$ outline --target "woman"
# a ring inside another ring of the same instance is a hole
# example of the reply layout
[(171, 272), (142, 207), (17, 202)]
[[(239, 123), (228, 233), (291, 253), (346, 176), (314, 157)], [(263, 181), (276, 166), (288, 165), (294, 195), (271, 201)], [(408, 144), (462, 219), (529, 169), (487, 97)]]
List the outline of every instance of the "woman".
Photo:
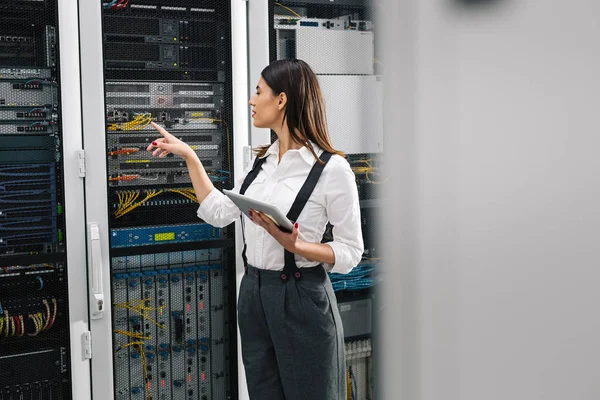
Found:
[[(252, 169), (234, 191), (275, 205), (285, 213), (289, 209), (288, 218), (295, 223), (292, 233), (283, 232), (267, 217), (256, 211), (251, 212), (251, 224), (242, 218), (245, 234), (244, 259), (246, 271), (241, 283), (238, 304), (238, 313), (243, 359), (250, 398), (260, 400), (346, 400), (346, 388), (343, 331), (333, 290), (325, 269), (346, 274), (360, 261), (363, 251), (358, 195), (354, 175), (343, 154), (332, 147), (327, 130), (323, 100), (317, 78), (308, 65), (300, 60), (280, 60), (269, 65), (262, 72), (255, 93), (249, 102), (255, 127), (273, 129), (279, 140), (259, 149)], [(242, 214), (233, 202), (214, 187), (197, 156), (190, 147), (153, 123), (162, 136), (147, 148), (162, 157), (172, 152), (184, 158), (199, 202), (198, 217), (215, 226), (222, 227), (235, 221)], [(320, 243), (328, 220), (333, 226), (333, 241), (325, 244)]]

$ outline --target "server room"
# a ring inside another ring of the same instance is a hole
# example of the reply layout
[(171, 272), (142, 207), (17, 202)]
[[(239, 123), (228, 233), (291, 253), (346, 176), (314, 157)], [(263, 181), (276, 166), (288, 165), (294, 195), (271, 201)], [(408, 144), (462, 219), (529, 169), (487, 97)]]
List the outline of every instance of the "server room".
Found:
[[(599, 6), (582, 0), (569, 3), (499, 0), (0, 0), (0, 400), (411, 400), (598, 399), (597, 368), (599, 326), (595, 308), (598, 276), (593, 227), (600, 223), (597, 207), (597, 136), (566, 136), (565, 130), (595, 125), (589, 104), (600, 104), (596, 73), (600, 58), (575, 49), (597, 47)], [(575, 8), (577, 14), (560, 35), (551, 26)], [(567, 261), (572, 274), (560, 276)]]

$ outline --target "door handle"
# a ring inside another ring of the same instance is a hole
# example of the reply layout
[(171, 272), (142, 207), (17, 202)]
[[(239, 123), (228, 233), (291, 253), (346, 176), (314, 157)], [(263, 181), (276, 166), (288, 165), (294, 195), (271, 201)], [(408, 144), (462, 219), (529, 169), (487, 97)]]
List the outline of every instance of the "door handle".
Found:
[(103, 317), (105, 305), (104, 304), (104, 298), (102, 278), (103, 261), (101, 248), (100, 233), (99, 226), (95, 222), (88, 225), (91, 244), (91, 269), (90, 273), (91, 279), (91, 288), (90, 311), (92, 319), (99, 319)]

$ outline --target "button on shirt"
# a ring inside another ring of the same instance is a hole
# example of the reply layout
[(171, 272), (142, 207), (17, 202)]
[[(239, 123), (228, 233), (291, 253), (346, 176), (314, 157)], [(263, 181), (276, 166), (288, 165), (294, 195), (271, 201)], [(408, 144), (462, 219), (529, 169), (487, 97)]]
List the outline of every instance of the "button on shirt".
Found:
[[(324, 264), (325, 268), (333, 272), (347, 273), (360, 262), (364, 249), (362, 238), (360, 212), (358, 194), (354, 174), (348, 162), (340, 155), (333, 155), (324, 170), (312, 194), (297, 220), (299, 227), (299, 238), (305, 242), (320, 243), (328, 220), (333, 226), (333, 241), (326, 243), (333, 249), (335, 256), (335, 265)], [(267, 158), (256, 178), (245, 192), (246, 196), (275, 205), (285, 214), (289, 211), (298, 193), (316, 160), (307, 147), (287, 151), (278, 164), (279, 140), (270, 146), (265, 155)], [(244, 215), (245, 238), (247, 245), (247, 253), (248, 263), (254, 267), (271, 270), (282, 270), (284, 266), (284, 248), (264, 229), (254, 223)], [(198, 210), (198, 216), (208, 223), (216, 227), (224, 227), (239, 218), (241, 211), (230, 199), (217, 189), (213, 189), (202, 202)], [(317, 262), (295, 255), (296, 264), (299, 268), (316, 266)], [(239, 193), (243, 178), (237, 182), (233, 191)], [(315, 144), (311, 142), (316, 155), (323, 151)]]

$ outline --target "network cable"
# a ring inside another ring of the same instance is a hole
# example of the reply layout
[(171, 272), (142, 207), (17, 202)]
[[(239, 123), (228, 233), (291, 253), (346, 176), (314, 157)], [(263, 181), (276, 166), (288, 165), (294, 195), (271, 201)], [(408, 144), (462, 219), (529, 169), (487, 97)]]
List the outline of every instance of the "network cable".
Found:
[(351, 291), (354, 290), (360, 290), (369, 288), (373, 286), (375, 282), (376, 263), (363, 262), (354, 268), (347, 274), (329, 273), (330, 278), (334, 291), (347, 290)]
[(302, 15), (298, 14), (297, 12), (290, 8), (280, 3), (276, 2), (274, 4), (288, 11), (294, 15), (294, 16), (298, 17), (298, 20), (303, 18)]

